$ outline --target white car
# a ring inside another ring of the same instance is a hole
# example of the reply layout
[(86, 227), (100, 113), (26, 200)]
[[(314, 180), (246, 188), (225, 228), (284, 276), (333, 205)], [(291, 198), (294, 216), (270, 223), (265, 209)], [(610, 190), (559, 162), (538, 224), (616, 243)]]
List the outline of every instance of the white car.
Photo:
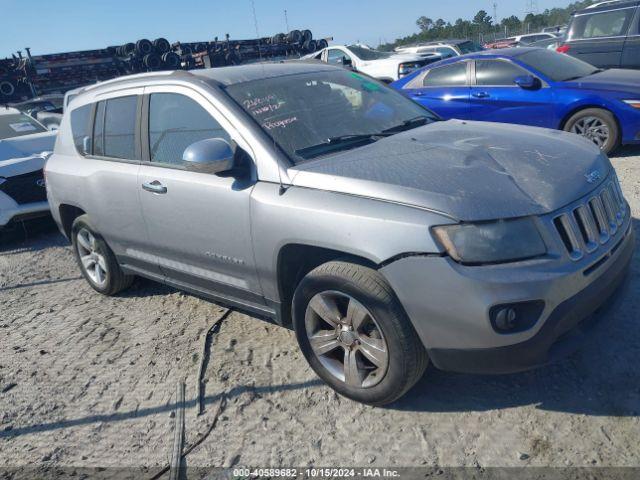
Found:
[(382, 81), (388, 83), (395, 81), (426, 65), (442, 59), (438, 54), (427, 55), (407, 54), (398, 54), (391, 52), (381, 52), (362, 45), (352, 45), (348, 46), (331, 46), (302, 58), (320, 60), (326, 63), (348, 67)]
[(544, 40), (551, 39), (555, 39), (559, 37), (553, 33), (545, 32), (541, 32), (537, 33), (522, 35), (518, 35), (505, 40), (512, 40), (519, 43), (523, 45), (528, 45), (532, 43)]
[(444, 59), (459, 56), (484, 50), (482, 46), (470, 40), (447, 40), (427, 42), (411, 45), (399, 46), (394, 50), (400, 54), (415, 54), (420, 56), (434, 54), (439, 54)]
[(49, 207), (47, 200), (43, 169), (46, 160), (53, 150), (57, 132), (47, 130), (44, 126), (34, 119), (16, 109), (0, 107), (0, 231), (17, 222), (48, 215)]

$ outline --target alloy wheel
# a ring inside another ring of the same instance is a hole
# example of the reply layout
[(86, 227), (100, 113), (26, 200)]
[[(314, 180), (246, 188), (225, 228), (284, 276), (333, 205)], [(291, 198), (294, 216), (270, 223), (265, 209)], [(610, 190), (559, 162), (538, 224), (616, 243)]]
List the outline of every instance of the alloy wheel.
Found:
[(577, 134), (581, 135), (590, 140), (600, 148), (604, 148), (608, 142), (610, 137), (610, 130), (608, 125), (599, 118), (592, 116), (588, 116), (578, 120), (571, 128), (571, 132)]
[(354, 388), (369, 388), (378, 384), (385, 376), (389, 361), (389, 353), (387, 343), (378, 324), (372, 314), (359, 302), (349, 295), (335, 291), (325, 291), (315, 295), (308, 304), (305, 316), (306, 333), (313, 353), (329, 373), (337, 379)]
[(77, 234), (77, 247), (80, 260), (82, 267), (86, 273), (95, 284), (101, 287), (105, 285), (108, 275), (108, 270), (106, 260), (104, 254), (98, 244), (94, 235), (85, 228), (81, 228)]

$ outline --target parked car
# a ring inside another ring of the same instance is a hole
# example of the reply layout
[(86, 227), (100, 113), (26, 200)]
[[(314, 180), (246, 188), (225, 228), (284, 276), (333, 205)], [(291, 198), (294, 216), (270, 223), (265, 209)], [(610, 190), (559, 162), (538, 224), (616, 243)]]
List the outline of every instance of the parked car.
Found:
[(534, 42), (527, 46), (531, 47), (549, 49), (554, 51), (562, 44), (563, 40), (560, 38), (555, 38), (551, 39), (546, 39)]
[(557, 48), (559, 52), (569, 54), (600, 68), (619, 68), (640, 69), (640, 0), (611, 3), (607, 2), (594, 8), (589, 8), (575, 12), (570, 22), (566, 41)]
[(640, 73), (632, 70), (602, 70), (580, 60), (549, 50), (534, 48), (519, 48), (484, 52), (447, 60), (427, 67), (393, 84), (396, 89), (445, 118), (467, 119), (520, 124), (564, 130), (581, 135), (592, 141), (605, 152), (611, 152), (621, 144), (640, 143)]
[(527, 34), (514, 36), (485, 44), (485, 47), (489, 49), (504, 48), (509, 48), (515, 46), (526, 46), (538, 41), (558, 38), (558, 35), (548, 32), (538, 32), (540, 33)]
[(395, 49), (396, 53), (405, 54), (412, 54), (423, 55), (438, 54), (444, 59), (484, 50), (482, 46), (471, 40), (451, 39), (453, 40), (446, 40), (420, 43), (415, 45), (400, 46)]
[(17, 109), (36, 119), (40, 124), (44, 126), (49, 130), (56, 130), (60, 123), (62, 117), (64, 96), (60, 94), (51, 94), (16, 103), (9, 104), (9, 106)]
[(302, 58), (319, 60), (326, 63), (347, 67), (366, 74), (376, 79), (389, 83), (403, 77), (416, 70), (428, 64), (441, 60), (441, 56), (435, 53), (430, 55), (406, 54), (397, 54), (379, 51), (360, 45), (351, 45), (347, 46), (332, 46)]
[(46, 160), (53, 150), (55, 139), (55, 132), (50, 132), (33, 118), (13, 108), (0, 107), (0, 231), (8, 229), (19, 222), (48, 215), (49, 211), (43, 174), (43, 167)]
[(371, 78), (333, 66), (303, 62), (219, 68), (167, 75), (147, 74), (86, 88), (71, 101), (65, 113), (54, 152), (46, 166), (47, 186), (54, 217), (63, 233), (71, 239), (80, 270), (93, 289), (111, 296), (131, 285), (133, 275), (142, 275), (293, 326), (301, 349), (314, 371), (340, 394), (365, 403), (384, 404), (398, 398), (420, 378), (429, 360), (444, 370), (479, 372), (515, 372), (545, 364), (572, 345), (592, 314), (598, 316), (625, 277), (635, 247), (631, 216), (610, 162), (596, 147), (576, 136), (549, 130), (474, 122), (446, 121)]

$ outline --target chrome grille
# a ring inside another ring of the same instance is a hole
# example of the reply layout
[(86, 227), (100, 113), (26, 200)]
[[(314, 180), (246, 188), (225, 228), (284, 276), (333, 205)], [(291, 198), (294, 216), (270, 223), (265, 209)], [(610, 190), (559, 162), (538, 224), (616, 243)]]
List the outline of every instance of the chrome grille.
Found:
[(608, 181), (583, 203), (555, 217), (553, 222), (565, 248), (571, 259), (576, 261), (597, 250), (603, 245), (607, 244), (611, 238), (615, 236), (625, 219), (626, 211), (626, 204), (617, 178), (614, 174)]

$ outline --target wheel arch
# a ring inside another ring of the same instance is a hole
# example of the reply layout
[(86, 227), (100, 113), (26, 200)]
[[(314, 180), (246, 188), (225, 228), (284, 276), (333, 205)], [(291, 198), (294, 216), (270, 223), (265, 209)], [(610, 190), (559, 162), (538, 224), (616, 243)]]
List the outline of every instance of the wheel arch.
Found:
[(291, 326), (291, 302), (296, 288), (304, 276), (317, 267), (327, 262), (335, 260), (344, 260), (378, 270), (379, 266), (376, 262), (368, 258), (343, 251), (302, 243), (289, 243), (281, 247), (277, 256), (276, 273), (278, 292), (281, 308), (280, 322), (286, 326)]
[(59, 213), (62, 231), (68, 239), (71, 239), (71, 231), (73, 223), (79, 216), (87, 214), (84, 210), (74, 205), (68, 204), (60, 204), (59, 209)]
[(614, 111), (606, 105), (595, 103), (588, 103), (574, 106), (568, 110), (568, 111), (563, 117), (559, 125), (558, 129), (563, 130), (571, 117), (580, 112), (585, 110), (592, 109), (597, 109), (605, 111), (611, 114), (616, 122), (621, 136), (622, 132), (622, 128), (619, 119)]

